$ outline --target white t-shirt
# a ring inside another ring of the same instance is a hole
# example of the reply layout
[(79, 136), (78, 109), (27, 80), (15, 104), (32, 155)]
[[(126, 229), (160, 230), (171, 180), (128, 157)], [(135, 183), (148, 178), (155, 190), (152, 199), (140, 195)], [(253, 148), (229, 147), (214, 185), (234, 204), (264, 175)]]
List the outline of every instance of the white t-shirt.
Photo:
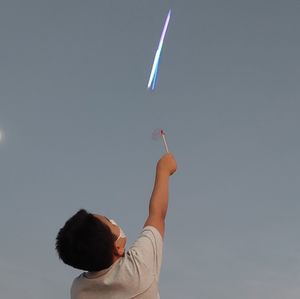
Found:
[(159, 299), (158, 283), (162, 259), (163, 241), (159, 232), (154, 226), (146, 226), (138, 238), (126, 253), (125, 256), (119, 259), (107, 269), (92, 274), (83, 273), (74, 280), (71, 289), (71, 299), (127, 299), (131, 298), (140, 299)]

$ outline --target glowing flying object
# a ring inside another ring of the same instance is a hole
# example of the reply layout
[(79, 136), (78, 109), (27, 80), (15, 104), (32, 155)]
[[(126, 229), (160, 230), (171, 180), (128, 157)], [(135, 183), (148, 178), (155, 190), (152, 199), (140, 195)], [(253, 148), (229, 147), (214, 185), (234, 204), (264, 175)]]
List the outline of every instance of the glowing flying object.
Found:
[(170, 19), (171, 14), (171, 10), (169, 10), (164, 26), (159, 43), (154, 59), (153, 65), (151, 70), (150, 77), (148, 83), (148, 89), (150, 89), (154, 90), (156, 82), (159, 64), (160, 58), (161, 53), (165, 36), (168, 26)]
[(165, 148), (166, 152), (169, 153), (168, 145), (167, 144), (166, 139), (165, 135), (166, 136), (165, 132), (161, 129), (155, 129), (152, 134), (152, 139), (155, 140), (159, 140), (157, 139), (162, 138)]

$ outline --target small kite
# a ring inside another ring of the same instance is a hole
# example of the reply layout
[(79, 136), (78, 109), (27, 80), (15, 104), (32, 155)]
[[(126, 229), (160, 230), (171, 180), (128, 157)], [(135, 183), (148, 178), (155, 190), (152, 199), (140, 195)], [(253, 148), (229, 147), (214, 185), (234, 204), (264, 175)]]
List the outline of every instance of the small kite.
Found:
[(153, 65), (151, 71), (149, 80), (147, 88), (150, 89), (154, 90), (156, 82), (158, 70), (160, 59), (160, 57), (162, 49), (165, 36), (168, 26), (170, 19), (171, 13), (171, 9), (170, 9), (166, 18), (166, 20), (164, 26), (159, 43), (154, 59)]

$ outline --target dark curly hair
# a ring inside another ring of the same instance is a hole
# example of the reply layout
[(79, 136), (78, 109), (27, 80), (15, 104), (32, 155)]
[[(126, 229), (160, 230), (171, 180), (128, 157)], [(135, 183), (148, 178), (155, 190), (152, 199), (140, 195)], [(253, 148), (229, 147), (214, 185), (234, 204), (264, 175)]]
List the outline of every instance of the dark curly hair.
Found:
[(87, 271), (99, 271), (107, 268), (111, 266), (113, 262), (113, 252), (115, 237), (112, 233), (109, 227), (98, 219), (92, 214), (83, 209), (81, 209), (66, 222), (64, 226), (60, 229), (56, 238), (56, 249), (61, 260), (65, 263), (75, 268)]

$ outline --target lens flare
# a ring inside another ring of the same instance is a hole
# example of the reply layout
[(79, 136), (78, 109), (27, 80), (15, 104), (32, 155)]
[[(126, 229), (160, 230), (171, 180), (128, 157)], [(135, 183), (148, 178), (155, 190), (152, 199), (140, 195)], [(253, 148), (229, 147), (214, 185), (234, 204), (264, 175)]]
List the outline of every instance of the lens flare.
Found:
[(4, 132), (1, 128), (0, 131), (0, 144), (4, 139)]

